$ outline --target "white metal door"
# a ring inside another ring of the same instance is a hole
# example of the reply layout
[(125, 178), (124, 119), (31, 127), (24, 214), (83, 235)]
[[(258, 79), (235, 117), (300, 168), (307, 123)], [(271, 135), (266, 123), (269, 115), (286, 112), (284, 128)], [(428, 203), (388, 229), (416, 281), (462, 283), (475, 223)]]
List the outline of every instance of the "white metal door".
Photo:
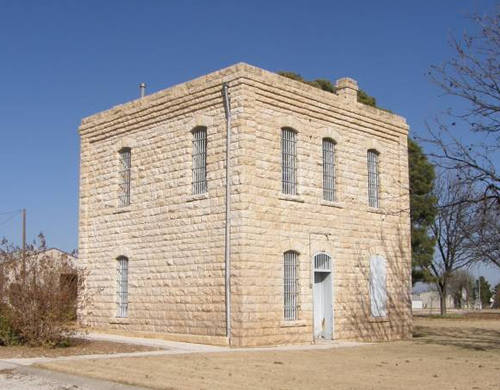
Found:
[(313, 294), (314, 300), (313, 304), (314, 316), (314, 338), (333, 339), (333, 297), (332, 274), (332, 264), (331, 257), (325, 253), (320, 253), (315, 255), (313, 260), (314, 272), (314, 279)]
[(333, 339), (333, 314), (332, 299), (331, 276), (331, 272), (315, 272), (314, 277), (314, 334), (316, 338)]

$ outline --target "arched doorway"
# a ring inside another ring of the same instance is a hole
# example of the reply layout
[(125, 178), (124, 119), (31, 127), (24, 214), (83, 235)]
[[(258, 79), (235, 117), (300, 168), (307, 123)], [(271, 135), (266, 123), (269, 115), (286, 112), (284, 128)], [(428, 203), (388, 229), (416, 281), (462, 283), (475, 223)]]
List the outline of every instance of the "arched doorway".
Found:
[(313, 261), (314, 271), (314, 289), (313, 293), (314, 299), (314, 338), (333, 339), (333, 302), (332, 279), (332, 261), (330, 256), (325, 253), (320, 253), (315, 255)]

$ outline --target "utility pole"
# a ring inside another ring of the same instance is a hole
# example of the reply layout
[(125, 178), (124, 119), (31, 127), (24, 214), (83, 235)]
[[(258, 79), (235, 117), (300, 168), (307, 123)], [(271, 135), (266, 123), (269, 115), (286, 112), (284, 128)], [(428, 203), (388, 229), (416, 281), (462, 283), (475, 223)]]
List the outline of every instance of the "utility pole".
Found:
[(477, 292), (474, 307), (475, 310), (482, 310), (481, 293), (481, 288), (480, 279), (481, 278), (477, 279)]
[(24, 207), (22, 210), (22, 254), (21, 252), (22, 260), (22, 275), (23, 283), (25, 282), (26, 274), (26, 210)]
[(479, 304), (480, 310), (482, 310), (482, 306), (481, 293), (481, 283), (480, 283), (481, 281), (479, 277), (478, 282), (478, 288)]
[(23, 208), (22, 211), (22, 248), (24, 254), (26, 247), (26, 209)]

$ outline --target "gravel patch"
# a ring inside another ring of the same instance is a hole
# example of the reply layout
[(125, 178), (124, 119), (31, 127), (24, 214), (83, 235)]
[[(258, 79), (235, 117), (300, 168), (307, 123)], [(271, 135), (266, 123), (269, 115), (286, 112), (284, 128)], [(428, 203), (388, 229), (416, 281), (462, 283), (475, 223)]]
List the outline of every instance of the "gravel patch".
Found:
[(70, 385), (53, 380), (50, 380), (29, 374), (18, 373), (16, 370), (2, 370), (0, 373), (0, 389), (19, 390), (91, 390), (91, 387), (81, 387), (77, 385)]
[(0, 369), (0, 389), (11, 390), (141, 390), (142, 388), (130, 386), (108, 381), (99, 380), (60, 373), (28, 367), (20, 367), (22, 368), (4, 369)]

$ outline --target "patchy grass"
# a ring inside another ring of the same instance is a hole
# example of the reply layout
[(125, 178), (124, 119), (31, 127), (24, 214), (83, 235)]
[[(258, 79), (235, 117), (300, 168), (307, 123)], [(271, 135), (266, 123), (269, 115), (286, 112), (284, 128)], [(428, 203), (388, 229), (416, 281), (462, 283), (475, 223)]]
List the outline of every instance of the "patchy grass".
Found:
[(500, 310), (482, 310), (484, 311), (461, 312), (455, 312), (449, 313), (443, 316), (436, 314), (418, 314), (414, 315), (414, 320), (433, 319), (441, 320), (446, 319), (454, 320), (452, 319), (463, 320), (500, 320)]
[(472, 312), (463, 314), (458, 317), (447, 317), (431, 316), (419, 317), (415, 319), (414, 336), (415, 342), (419, 343), (439, 345), (456, 347), (461, 349), (481, 351), (491, 351), (496, 352), (500, 351), (500, 312)]
[(14, 346), (0, 346), (0, 359), (19, 358), (46, 357), (53, 357), (79, 355), (106, 354), (133, 352), (159, 350), (155, 348), (121, 343), (117, 343), (101, 341), (93, 341), (75, 338), (70, 340), (69, 346), (52, 348), (42, 347)]
[(197, 354), (55, 362), (45, 363), (42, 367), (157, 389), (293, 389), (393, 389), (479, 389), (498, 390), (500, 382), (500, 321), (495, 319), (483, 320), (466, 318), (462, 320), (445, 318), (417, 318), (415, 325), (416, 335), (415, 340), (367, 345), (359, 347), (323, 350), (261, 351)]

